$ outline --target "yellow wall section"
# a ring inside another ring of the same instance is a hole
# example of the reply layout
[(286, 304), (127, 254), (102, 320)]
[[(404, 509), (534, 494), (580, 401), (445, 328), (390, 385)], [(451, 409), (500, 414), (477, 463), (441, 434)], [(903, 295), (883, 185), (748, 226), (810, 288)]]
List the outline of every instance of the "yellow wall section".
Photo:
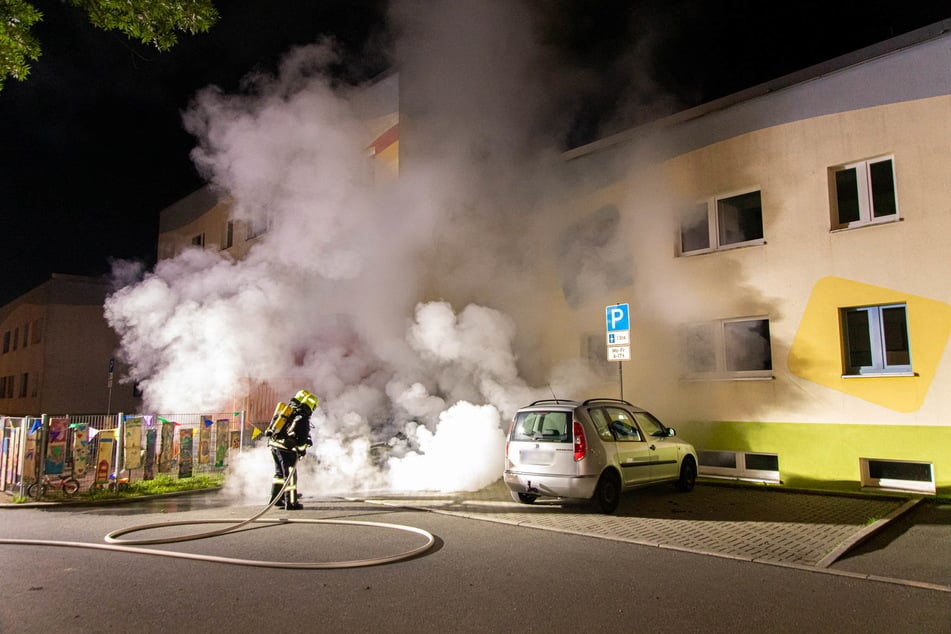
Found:
[(794, 487), (859, 491), (861, 487), (860, 462), (862, 458), (887, 460), (928, 462), (933, 465), (937, 494), (942, 497), (951, 494), (951, 457), (945, 449), (951, 445), (951, 427), (938, 427), (875, 425), (831, 425), (800, 423), (712, 422), (681, 425), (677, 430), (679, 436), (692, 443), (700, 450), (748, 451), (778, 454), (782, 484)]
[[(951, 306), (943, 302), (884, 288), (835, 277), (826, 277), (817, 282), (813, 289), (788, 356), (788, 369), (799, 377), (899, 412), (911, 412), (920, 408), (929, 389), (951, 333)], [(915, 376), (904, 377), (872, 376), (857, 378), (842, 378), (843, 367), (839, 308), (887, 303), (906, 303), (912, 365)]]

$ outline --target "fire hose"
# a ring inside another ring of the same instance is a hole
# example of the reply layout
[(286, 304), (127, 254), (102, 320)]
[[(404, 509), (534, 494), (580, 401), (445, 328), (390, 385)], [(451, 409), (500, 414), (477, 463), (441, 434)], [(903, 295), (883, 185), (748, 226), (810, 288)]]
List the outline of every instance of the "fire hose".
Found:
[[(77, 542), (50, 540), (12, 539), (0, 539), (0, 544), (44, 546), (92, 549), (204, 561), (236, 565), (273, 568), (310, 569), (336, 569), (374, 566), (411, 559), (429, 550), (435, 543), (434, 535), (422, 529), (399, 524), (337, 519), (319, 519), (261, 518), (281, 497), (294, 476), (293, 468), (280, 493), (265, 507), (252, 517), (242, 520), (212, 519), (201, 519), (145, 524), (119, 529), (106, 534), (103, 543)], [(311, 524), (340, 525), (398, 530), (418, 535), (424, 538), (424, 544), (396, 554), (363, 559), (321, 562), (275, 561), (236, 558), (143, 548), (138, 546), (176, 543), (220, 536), (235, 532), (250, 524), (265, 524), (278, 525), (291, 524)], [(123, 535), (148, 530), (161, 529), (177, 526), (220, 523), (231, 525), (221, 529), (167, 538), (133, 539), (119, 539)]]

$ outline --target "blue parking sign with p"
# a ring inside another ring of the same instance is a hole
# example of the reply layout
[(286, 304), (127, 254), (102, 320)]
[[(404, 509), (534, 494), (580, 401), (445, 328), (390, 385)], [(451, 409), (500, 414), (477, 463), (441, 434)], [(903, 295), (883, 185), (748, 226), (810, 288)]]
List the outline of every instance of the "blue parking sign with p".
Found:
[(607, 331), (609, 332), (630, 330), (629, 315), (629, 304), (618, 304), (606, 307), (606, 321)]

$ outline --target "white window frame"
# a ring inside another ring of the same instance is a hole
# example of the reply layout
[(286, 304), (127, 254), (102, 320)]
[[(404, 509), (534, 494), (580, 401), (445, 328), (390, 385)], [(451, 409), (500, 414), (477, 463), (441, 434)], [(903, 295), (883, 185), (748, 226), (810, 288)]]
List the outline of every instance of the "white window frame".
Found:
[[(843, 164), (829, 168), (830, 205), (831, 209), (830, 219), (832, 231), (851, 229), (858, 227), (895, 222), (901, 220), (898, 202), (897, 182), (894, 156), (889, 155)], [(893, 194), (894, 213), (878, 217), (875, 216), (872, 176), (871, 165), (890, 162), (891, 185)], [(859, 219), (842, 222), (839, 213), (839, 201), (837, 175), (848, 170), (856, 170), (857, 199), (859, 215)]]
[[(913, 491), (932, 494), (936, 493), (936, 486), (934, 476), (934, 467), (932, 463), (918, 461), (869, 458), (861, 457), (860, 462), (860, 480), (862, 488), (871, 488), (885, 490)], [(870, 462), (912, 464), (926, 466), (931, 477), (927, 480), (910, 480), (895, 478), (873, 478), (870, 473)]]
[[(718, 251), (765, 244), (765, 226), (763, 208), (762, 188), (753, 187), (714, 196), (696, 202), (694, 209), (706, 207), (707, 218), (708, 244), (707, 248), (685, 250), (683, 239), (684, 222), (682, 213), (680, 217), (679, 247), (681, 256), (689, 256)], [(760, 193), (760, 220), (763, 236), (759, 238), (737, 242), (721, 243), (720, 238), (720, 203), (725, 201), (752, 193)]]
[[(781, 482), (779, 470), (760, 470), (749, 468), (745, 465), (748, 454), (774, 456), (778, 460), (778, 454), (764, 452), (720, 450), (716, 451), (708, 451), (700, 450), (700, 462), (698, 469), (699, 474), (706, 477), (744, 481), (777, 483)], [(713, 466), (704, 463), (704, 456), (709, 453), (716, 453), (726, 455), (731, 455), (734, 459), (734, 466)]]
[[(688, 380), (769, 380), (774, 378), (773, 369), (771, 334), (769, 340), (769, 368), (762, 370), (728, 370), (727, 332), (728, 325), (746, 322), (760, 322), (765, 321), (769, 328), (769, 318), (765, 315), (757, 315), (715, 320), (704, 322), (696, 322), (683, 325), (681, 340), (682, 344), (683, 364), (685, 369), (684, 378)], [(690, 367), (688, 348), (691, 336), (698, 329), (703, 329), (708, 331), (707, 337), (713, 349), (713, 367), (709, 370), (696, 370)]]
[[(872, 376), (913, 376), (911, 343), (907, 305), (902, 303), (873, 305), (840, 308), (840, 320), (843, 372), (843, 377)], [(902, 308), (905, 312), (905, 339), (907, 343), (908, 364), (889, 363), (887, 358), (885, 324), (882, 314), (884, 309)], [(864, 312), (868, 320), (869, 345), (872, 363), (866, 366), (851, 366), (850, 359), (851, 344), (847, 318), (848, 313)]]

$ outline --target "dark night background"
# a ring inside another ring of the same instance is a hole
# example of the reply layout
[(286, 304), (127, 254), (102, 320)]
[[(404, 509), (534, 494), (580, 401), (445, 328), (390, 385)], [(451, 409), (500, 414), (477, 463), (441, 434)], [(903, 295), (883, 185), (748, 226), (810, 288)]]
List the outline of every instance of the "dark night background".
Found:
[[(212, 83), (231, 93), (240, 89), (240, 79), (253, 69), (271, 71), (289, 47), (316, 42), (320, 35), (334, 34), (351, 56), (339, 71), (343, 80), (367, 79), (388, 68), (385, 0), (218, 0), (220, 20), (206, 35), (181, 35), (178, 46), (165, 53), (91, 26), (82, 12), (57, 0), (36, 0), (45, 20), (34, 29), (44, 50), (24, 83), (9, 78), (0, 94), (0, 306), (57, 274), (106, 275), (112, 258), (154, 261), (159, 211), (204, 184), (188, 159), (195, 140), (182, 129), (181, 114), (197, 90)], [(650, 40), (645, 66), (666, 99), (622, 115), (633, 122), (720, 97), (950, 17), (951, 5), (937, 1), (792, 2), (672, 0), (656, 1), (539, 0), (531, 3), (544, 9), (544, 42), (558, 48), (566, 62), (597, 70), (602, 78), (600, 87), (586, 96), (571, 129), (564, 131), (565, 147), (580, 144), (608, 131), (599, 126), (607, 119), (615, 119), (626, 78), (618, 62), (636, 42)]]

